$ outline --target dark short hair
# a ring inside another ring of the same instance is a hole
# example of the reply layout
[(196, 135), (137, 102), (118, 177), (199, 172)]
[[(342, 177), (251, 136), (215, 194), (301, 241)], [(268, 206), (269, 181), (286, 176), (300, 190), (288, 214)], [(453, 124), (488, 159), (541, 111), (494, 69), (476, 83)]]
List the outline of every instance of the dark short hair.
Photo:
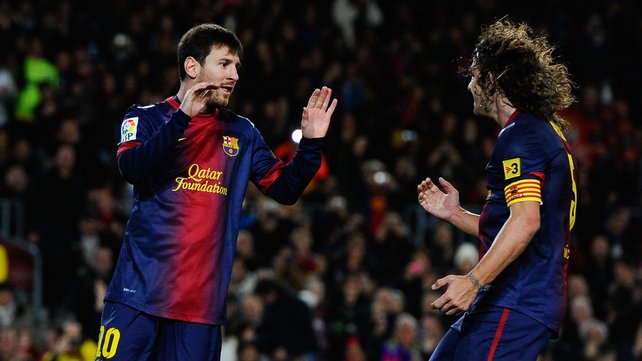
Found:
[(236, 35), (231, 31), (217, 24), (209, 23), (197, 25), (188, 30), (182, 37), (178, 46), (178, 57), (179, 77), (181, 81), (185, 79), (186, 75), (185, 70), (183, 65), (186, 58), (190, 56), (197, 60), (200, 64), (204, 63), (205, 59), (213, 47), (227, 46), (232, 52), (241, 58), (243, 54), (242, 44)]

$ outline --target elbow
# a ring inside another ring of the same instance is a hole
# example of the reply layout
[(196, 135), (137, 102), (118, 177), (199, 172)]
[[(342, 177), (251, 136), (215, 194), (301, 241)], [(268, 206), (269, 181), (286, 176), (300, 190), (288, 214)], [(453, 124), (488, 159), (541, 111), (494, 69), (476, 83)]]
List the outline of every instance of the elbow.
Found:
[(128, 183), (133, 184), (137, 183), (141, 178), (141, 177), (134, 174), (131, 174), (131, 172), (127, 172), (120, 169), (120, 173), (123, 179), (128, 182)]
[(535, 217), (535, 216), (531, 217), (528, 217), (525, 221), (523, 227), (524, 225), (524, 231), (529, 235), (528, 239), (531, 239), (539, 230), (541, 225), (540, 218), (539, 216)]
[(133, 171), (131, 166), (127, 165), (127, 164), (122, 156), (120, 156), (117, 163), (119, 172), (122, 178), (133, 185), (142, 179), (142, 175), (137, 172)]
[(298, 198), (296, 197), (274, 197), (273, 199), (280, 204), (289, 206), (293, 205), (297, 202)]

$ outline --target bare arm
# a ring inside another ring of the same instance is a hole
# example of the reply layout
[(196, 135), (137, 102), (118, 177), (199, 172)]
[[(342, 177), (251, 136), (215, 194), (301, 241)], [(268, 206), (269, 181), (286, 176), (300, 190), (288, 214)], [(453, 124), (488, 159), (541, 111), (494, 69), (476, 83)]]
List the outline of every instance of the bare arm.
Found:
[(510, 264), (523, 252), (540, 226), (539, 202), (529, 202), (514, 203), (510, 208), (510, 216), (498, 234), (491, 247), (484, 256), (468, 275), (449, 275), (436, 281), (432, 288), (437, 289), (447, 285), (447, 291), (433, 303), (432, 307), (448, 314), (456, 314), (468, 310), (479, 290), (478, 285), (490, 283)]
[(473, 269), (470, 274), (477, 278), (481, 284), (486, 284), (492, 282), (497, 276), (500, 273), (522, 253), (528, 245), (540, 226), (540, 204), (537, 202), (521, 202), (513, 204), (510, 208), (510, 216), (496, 237), (491, 247), (480, 261)]
[(443, 189), (443, 191), (428, 177), (418, 185), (417, 189), (419, 202), (425, 210), (434, 216), (450, 223), (462, 231), (470, 235), (477, 237), (479, 236), (479, 215), (470, 212), (461, 207), (459, 201), (459, 192), (451, 183), (440, 177), (439, 182)]

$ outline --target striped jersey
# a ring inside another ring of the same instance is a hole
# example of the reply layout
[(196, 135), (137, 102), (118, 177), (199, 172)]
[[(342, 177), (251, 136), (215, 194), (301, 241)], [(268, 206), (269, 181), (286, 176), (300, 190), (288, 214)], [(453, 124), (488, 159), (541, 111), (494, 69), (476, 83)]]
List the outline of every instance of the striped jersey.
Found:
[(575, 165), (568, 145), (560, 129), (552, 123), (532, 115), (515, 112), (501, 131), (486, 170), (489, 193), (482, 210), (479, 223), (480, 251), (482, 255), (488, 250), (510, 214), (509, 207), (517, 202), (530, 201), (540, 202), (540, 228), (522, 254), (497, 276), (489, 291), (481, 293), (478, 301), (483, 309), (484, 304), (510, 308), (529, 316), (557, 332), (566, 311), (567, 298), (566, 287), (568, 266), (570, 254), (570, 236), (575, 220), (575, 211), (577, 196)]
[(211, 114), (201, 114), (191, 119), (179, 109), (178, 98), (172, 97), (150, 106), (130, 106), (121, 127), (121, 140), (117, 149), (118, 165), (123, 177), (133, 185), (133, 204), (116, 267), (105, 300), (123, 303), (149, 314), (182, 321), (210, 324), (223, 324), (225, 320), (225, 301), (232, 268), (243, 200), (250, 180), (262, 191), (282, 204), (294, 204), (320, 166), (322, 139), (302, 139), (292, 163), (285, 163), (275, 157), (252, 122), (222, 107)]

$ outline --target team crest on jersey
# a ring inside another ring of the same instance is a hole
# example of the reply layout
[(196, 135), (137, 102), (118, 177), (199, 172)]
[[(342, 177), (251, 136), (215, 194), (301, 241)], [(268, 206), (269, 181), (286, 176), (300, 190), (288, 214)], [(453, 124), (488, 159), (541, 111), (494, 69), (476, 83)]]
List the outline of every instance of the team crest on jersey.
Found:
[(139, 118), (137, 117), (131, 117), (133, 118), (128, 118), (124, 120), (121, 126), (121, 143), (137, 139), (136, 138), (137, 132), (137, 126)]
[(227, 136), (223, 136), (223, 142), (222, 144), (224, 152), (229, 156), (234, 156), (238, 155), (239, 151), (238, 138)]
[(519, 158), (514, 158), (512, 159), (505, 160), (503, 161), (503, 165), (504, 175), (506, 180), (509, 179), (520, 176), (521, 174), (521, 159)]

